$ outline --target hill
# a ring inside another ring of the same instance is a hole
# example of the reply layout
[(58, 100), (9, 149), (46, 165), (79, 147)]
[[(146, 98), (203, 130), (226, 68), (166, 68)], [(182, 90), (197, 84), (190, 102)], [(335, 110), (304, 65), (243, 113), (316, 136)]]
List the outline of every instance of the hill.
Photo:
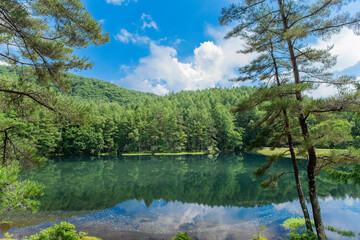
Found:
[[(146, 93), (127, 89), (120, 87), (113, 83), (93, 78), (82, 77), (75, 74), (69, 74), (69, 77), (66, 79), (71, 86), (71, 90), (64, 94), (76, 97), (81, 97), (82, 99), (95, 101), (96, 102), (116, 102), (122, 105), (126, 104), (142, 102), (153, 99), (159, 97), (152, 93)], [(17, 79), (17, 71), (13, 67), (0, 65), (0, 79)]]

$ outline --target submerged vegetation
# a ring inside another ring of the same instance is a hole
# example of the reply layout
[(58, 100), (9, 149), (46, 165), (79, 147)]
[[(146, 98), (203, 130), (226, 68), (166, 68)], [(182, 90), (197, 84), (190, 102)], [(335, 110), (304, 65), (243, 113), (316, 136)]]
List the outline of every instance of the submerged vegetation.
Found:
[[(298, 217), (296, 218), (291, 218), (284, 221), (283, 225), (285, 228), (292, 229), (291, 235), (290, 239), (303, 239), (307, 237), (309, 237), (309, 239), (312, 239), (312, 236), (309, 236), (309, 235), (306, 231), (301, 234), (292, 230), (298, 230), (304, 226), (305, 226), (305, 219), (303, 218)], [(332, 232), (334, 232), (341, 236), (348, 237), (356, 237), (357, 235), (355, 232), (351, 231), (346, 231), (336, 228), (332, 226), (325, 226), (326, 229)], [(313, 227), (314, 226), (314, 222), (312, 221), (311, 223)]]

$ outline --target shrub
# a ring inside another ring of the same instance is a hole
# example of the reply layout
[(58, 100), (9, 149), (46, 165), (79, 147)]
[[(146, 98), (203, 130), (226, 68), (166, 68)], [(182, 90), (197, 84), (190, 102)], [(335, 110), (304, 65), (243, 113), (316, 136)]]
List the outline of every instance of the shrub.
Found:
[(37, 234), (30, 236), (29, 240), (59, 240), (57, 239), (66, 240), (82, 240), (82, 238), (87, 234), (82, 232), (78, 234), (75, 229), (75, 226), (69, 223), (65, 222), (61, 222), (60, 225), (55, 224), (54, 226), (46, 229)]

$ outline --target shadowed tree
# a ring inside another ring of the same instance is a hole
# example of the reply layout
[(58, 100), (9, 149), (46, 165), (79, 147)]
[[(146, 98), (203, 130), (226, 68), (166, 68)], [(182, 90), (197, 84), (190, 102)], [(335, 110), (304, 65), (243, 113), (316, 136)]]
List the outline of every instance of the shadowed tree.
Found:
[[(0, 184), (2, 205), (3, 210), (9, 207), (27, 208), (28, 203), (27, 199), (39, 194), (39, 191), (31, 190), (25, 182), (17, 182), (17, 174), (20, 169), (18, 163), (37, 164), (45, 159), (39, 156), (28, 133), (24, 132), (23, 125), (28, 123), (37, 106), (41, 106), (48, 110), (47, 114), (54, 112), (61, 116), (67, 117), (75, 121), (79, 121), (81, 108), (71, 108), (71, 101), (56, 94), (48, 85), (52, 84), (62, 89), (70, 89), (65, 80), (66, 72), (73, 69), (86, 69), (92, 66), (86, 57), (80, 57), (75, 54), (73, 48), (83, 48), (93, 44), (100, 45), (109, 41), (108, 35), (103, 33), (101, 26), (86, 10), (79, 0), (1, 0), (0, 5), (0, 60), (14, 67), (19, 79), (0, 79), (0, 112), (4, 113), (5, 121), (0, 122), (1, 146), (1, 162), (4, 167), (1, 171), (8, 173), (8, 179), (2, 179)], [(6, 198), (6, 189), (12, 189), (12, 199), (19, 199), (14, 202)], [(23, 194), (21, 189), (29, 193)]]

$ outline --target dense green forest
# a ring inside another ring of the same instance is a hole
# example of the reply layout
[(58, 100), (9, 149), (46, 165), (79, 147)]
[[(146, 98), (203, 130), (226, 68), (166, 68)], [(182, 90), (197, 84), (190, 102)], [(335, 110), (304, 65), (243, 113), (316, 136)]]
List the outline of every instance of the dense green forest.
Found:
[[(69, 74), (67, 80), (71, 88), (68, 92), (62, 92), (61, 97), (71, 99), (85, 111), (86, 124), (79, 124), (71, 122), (57, 120), (57, 115), (47, 114), (45, 109), (40, 106), (32, 108), (26, 119), (17, 123), (22, 129), (21, 137), (35, 144), (42, 155), (97, 155), (103, 153), (109, 153), (118, 154), (132, 152), (192, 152), (196, 151), (213, 152), (230, 152), (243, 150), (261, 129), (253, 124), (263, 116), (263, 110), (256, 108), (250, 112), (234, 115), (231, 111), (232, 107), (256, 91), (257, 87), (239, 87), (228, 89), (216, 88), (194, 91), (183, 91), (162, 96), (125, 89), (108, 82), (90, 78), (81, 77), (74, 74)], [(352, 114), (333, 114), (333, 123), (330, 128), (335, 133), (341, 135), (344, 141), (332, 142), (326, 141), (326, 146), (319, 140), (318, 147), (346, 147), (354, 139), (353, 145), (359, 145), (360, 126), (356, 116)], [(314, 130), (319, 136), (329, 129), (329, 121), (325, 124), (319, 119), (313, 117), (308, 120), (314, 126)], [(2, 79), (11, 79), (17, 81), (17, 70), (10, 67), (0, 66), (0, 75)], [(0, 117), (5, 121), (16, 121), (18, 112), (1, 112)], [(53, 86), (46, 86), (54, 91), (59, 91)]]
[[(91, 155), (102, 153), (140, 152), (145, 151), (155, 152), (206, 151), (229, 151), (240, 150), (245, 142), (251, 138), (248, 133), (252, 133), (249, 129), (254, 119), (258, 117), (256, 113), (236, 117), (229, 111), (239, 100), (248, 96), (255, 89), (246, 87), (227, 89), (218, 88), (199, 91), (185, 91), (178, 93), (174, 93), (161, 97), (151, 94), (128, 90), (104, 81), (80, 77), (72, 74), (68, 79), (72, 90), (63, 94), (75, 98), (78, 104), (82, 104), (87, 111), (88, 124), (83, 125), (56, 122), (49, 114), (44, 114), (45, 110), (40, 107), (33, 112), (30, 121), (25, 123), (29, 129), (25, 131), (35, 142), (42, 154)], [(16, 79), (17, 75), (15, 71), (9, 67), (1, 66), (0, 71), (2, 78)], [(7, 113), (3, 113), (3, 118), (13, 118)]]

